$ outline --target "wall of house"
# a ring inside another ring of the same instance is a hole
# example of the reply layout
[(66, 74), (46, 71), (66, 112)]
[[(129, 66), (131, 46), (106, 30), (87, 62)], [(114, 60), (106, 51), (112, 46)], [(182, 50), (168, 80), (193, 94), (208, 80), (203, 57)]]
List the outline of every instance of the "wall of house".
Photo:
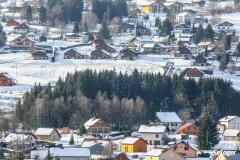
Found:
[(141, 139), (140, 139), (136, 142), (135, 143), (133, 147), (133, 152), (146, 152), (147, 150), (147, 146), (145, 141)]
[(234, 137), (236, 136), (224, 136), (224, 140), (227, 141), (240, 141), (240, 137), (238, 136)]
[(184, 158), (178, 154), (173, 151), (169, 150), (160, 155), (160, 159), (163, 160), (171, 160), (169, 159), (176, 160), (185, 160), (185, 158)]
[(149, 13), (150, 11), (150, 6), (146, 5), (142, 5), (144, 6), (141, 6), (141, 13)]
[(160, 160), (160, 157), (156, 156), (146, 156), (145, 155), (144, 160)]
[(171, 149), (184, 157), (187, 157), (192, 158), (197, 157), (197, 152), (191, 148), (182, 143), (180, 143), (178, 144), (171, 148)]
[(91, 158), (85, 157), (54, 157), (54, 160), (88, 160)]
[(133, 145), (127, 144), (121, 144), (121, 146), (120, 151), (123, 152), (133, 153)]
[(50, 136), (49, 139), (51, 141), (55, 141), (60, 139), (61, 138), (55, 129)]
[(145, 140), (147, 141), (148, 145), (158, 145), (155, 143), (159, 143), (154, 141), (159, 141), (160, 145), (164, 144), (164, 140), (166, 137), (166, 133), (140, 133), (140, 137), (141, 137)]
[(231, 120), (228, 125), (228, 128), (231, 129), (239, 129), (240, 127), (240, 118), (236, 118), (232, 120)]

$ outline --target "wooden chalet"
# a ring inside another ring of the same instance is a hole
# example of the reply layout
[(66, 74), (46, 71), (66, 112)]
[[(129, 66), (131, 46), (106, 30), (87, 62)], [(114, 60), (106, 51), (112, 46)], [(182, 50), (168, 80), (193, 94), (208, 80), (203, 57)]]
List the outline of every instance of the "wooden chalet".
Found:
[(25, 48), (29, 48), (34, 46), (34, 41), (33, 41), (24, 34), (22, 34), (22, 35), (11, 41), (10, 44), (11, 47), (18, 47), (22, 48), (21, 47)]
[(125, 48), (120, 51), (121, 57), (122, 59), (129, 60), (134, 60), (138, 55), (138, 53), (137, 53), (131, 49), (129, 48)]
[(199, 56), (195, 57), (195, 60), (194, 65), (199, 66), (207, 66), (208, 65), (207, 60), (203, 55), (197, 55)]
[(10, 86), (15, 85), (15, 83), (14, 79), (10, 78), (7, 74), (1, 73), (0, 74), (0, 86)]
[(35, 51), (31, 53), (32, 59), (35, 60), (48, 60), (48, 57), (46, 52), (44, 51)]
[(84, 55), (80, 53), (74, 49), (71, 49), (67, 51), (64, 53), (64, 59), (85, 59), (90, 57), (88, 55)]
[(104, 121), (100, 118), (96, 118), (94, 117), (88, 120), (88, 121), (84, 123), (84, 126), (87, 131), (87, 133), (92, 134), (105, 133), (109, 133), (111, 129), (109, 125)]

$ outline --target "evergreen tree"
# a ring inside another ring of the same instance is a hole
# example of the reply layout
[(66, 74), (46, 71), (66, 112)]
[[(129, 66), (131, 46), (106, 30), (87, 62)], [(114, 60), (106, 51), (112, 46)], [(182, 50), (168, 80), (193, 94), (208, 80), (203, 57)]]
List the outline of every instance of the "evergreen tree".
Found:
[(240, 44), (239, 42), (236, 48), (236, 56), (238, 56), (239, 58), (240, 54)]
[(219, 62), (220, 60), (220, 64), (219, 68), (220, 70), (224, 70), (228, 64), (230, 60), (230, 58), (229, 54), (225, 54), (227, 53), (223, 54), (224, 55), (220, 56), (220, 58)]
[(47, 18), (47, 9), (42, 5), (44, 4), (42, 4), (39, 10), (39, 17), (40, 21), (42, 24), (46, 22)]
[(82, 135), (86, 133), (86, 130), (83, 122), (80, 123), (79, 131), (79, 135)]
[(69, 145), (74, 145), (74, 138), (72, 133), (69, 143)]
[(54, 159), (50, 151), (50, 147), (48, 150), (47, 157), (46, 156), (45, 160), (53, 160)]
[(208, 25), (204, 32), (204, 35), (205, 39), (208, 39), (212, 41), (214, 40), (214, 37), (215, 33), (211, 25)]
[(80, 32), (79, 25), (77, 22), (74, 24), (73, 33), (79, 33)]
[(2, 22), (5, 22), (6, 20), (4, 13), (2, 17)]
[(196, 40), (195, 42), (198, 43), (202, 41), (204, 37), (204, 30), (202, 25), (200, 24), (198, 27), (197, 31)]
[(104, 39), (110, 39), (110, 32), (108, 26), (105, 21), (102, 23), (102, 26), (99, 32), (101, 38)]
[(4, 160), (4, 151), (2, 147), (0, 147), (0, 160)]
[(195, 140), (198, 147), (198, 149), (203, 150), (209, 150), (213, 148), (217, 143), (218, 145), (219, 139), (220, 141), (219, 135), (217, 131), (217, 130), (216, 126), (212, 120), (207, 113), (201, 120), (199, 130), (197, 134), (197, 136)]
[(72, 4), (70, 8), (70, 20), (73, 22), (78, 22), (80, 21), (82, 17), (83, 5), (83, 0), (72, 0)]
[(3, 31), (3, 27), (0, 23), (0, 46), (1, 46), (5, 45), (7, 38), (5, 32)]
[(161, 26), (161, 33), (167, 35), (171, 35), (171, 31), (173, 30), (173, 26), (169, 19), (165, 19), (167, 20), (164, 20)]
[(159, 27), (161, 22), (160, 21), (159, 17), (156, 17), (155, 20), (155, 27)]
[(32, 20), (32, 9), (30, 5), (28, 5), (26, 9), (26, 18), (28, 22)]

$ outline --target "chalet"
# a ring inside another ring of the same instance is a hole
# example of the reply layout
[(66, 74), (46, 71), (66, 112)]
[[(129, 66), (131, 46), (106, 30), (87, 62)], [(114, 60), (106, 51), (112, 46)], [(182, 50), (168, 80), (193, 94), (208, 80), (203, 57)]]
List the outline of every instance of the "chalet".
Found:
[(35, 60), (48, 60), (48, 57), (46, 52), (44, 51), (35, 51), (31, 53), (32, 59)]
[(174, 151), (179, 154), (185, 158), (196, 158), (197, 156), (197, 150), (191, 147), (190, 145), (183, 141), (180, 142), (170, 147), (170, 149)]
[(30, 151), (30, 150), (35, 148), (36, 146), (37, 137), (33, 134), (29, 132), (14, 132), (9, 134), (8, 135), (8, 136), (4, 138), (3, 143), (6, 144), (6, 148), (12, 150), (20, 152), (21, 151)]
[(178, 24), (174, 26), (174, 32), (175, 34), (190, 33), (191, 31), (191, 27), (189, 25), (185, 24)]
[(105, 43), (104, 40), (100, 39), (95, 39), (97, 40), (93, 40), (92, 45), (95, 50), (105, 50), (106, 52), (113, 53), (117, 51), (111, 46)]
[(60, 139), (61, 137), (61, 136), (57, 129), (53, 128), (38, 128), (35, 132), (35, 136), (36, 136), (38, 140), (47, 141), (56, 141)]
[(11, 47), (20, 48), (29, 48), (34, 46), (34, 41), (33, 41), (30, 39), (24, 34), (22, 35), (11, 41), (10, 40), (10, 45)]
[(39, 41), (39, 37), (36, 33), (32, 32), (28, 32), (26, 35), (26, 37), (27, 37), (33, 41), (38, 42)]
[(225, 53), (225, 49), (219, 45), (210, 45), (207, 49), (208, 56), (209, 55), (213, 57), (216, 57), (218, 55), (223, 55)]
[(185, 134), (192, 135), (196, 135), (198, 131), (198, 127), (192, 123), (187, 123), (183, 125), (175, 132), (178, 134)]
[(134, 32), (135, 30), (135, 26), (131, 24), (124, 22), (120, 22), (119, 24), (113, 25), (110, 26), (112, 32), (120, 34), (123, 33), (129, 33), (127, 34), (136, 33)]
[(144, 53), (155, 54), (160, 54), (164, 52), (165, 50), (165, 46), (161, 44), (155, 43), (147, 43), (142, 46), (143, 50)]
[(160, 157), (162, 153), (163, 153), (165, 149), (159, 148), (155, 148), (157, 147), (154, 148), (150, 150), (146, 153), (144, 155), (144, 159), (147, 160), (153, 160), (151, 159), (157, 160), (161, 160)]
[(131, 47), (139, 48), (141, 46), (141, 42), (140, 38), (136, 37), (132, 37), (134, 38), (130, 38), (128, 41), (128, 46)]
[(134, 60), (138, 55), (136, 52), (129, 48), (125, 48), (120, 51), (121, 57), (123, 59), (130, 60)]
[(203, 53), (207, 47), (208, 48), (212, 43), (209, 41), (200, 41), (202, 42), (198, 43), (198, 47), (200, 52), (202, 49)]
[(6, 22), (6, 26), (9, 27), (15, 27), (19, 25), (19, 24), (16, 20), (12, 19), (10, 19)]
[(163, 125), (167, 126), (170, 131), (176, 131), (181, 125), (182, 121), (175, 112), (156, 112), (156, 116), (159, 123)]
[(234, 31), (234, 24), (227, 21), (223, 21), (225, 22), (222, 22), (214, 26), (213, 27), (214, 31), (218, 33), (223, 32), (225, 32), (230, 33)]
[(223, 133), (226, 129), (240, 129), (240, 117), (236, 116), (226, 116), (222, 118), (218, 121), (218, 126), (217, 124), (219, 132), (219, 133)]
[(114, 153), (111, 158), (115, 160), (130, 160), (127, 155), (123, 152), (119, 152), (121, 153)]
[(207, 66), (208, 62), (207, 64), (207, 59), (202, 55), (198, 55), (196, 58), (195, 56), (195, 60), (194, 65), (199, 66)]
[(65, 52), (64, 53), (64, 59), (86, 59), (90, 57), (87, 55), (82, 54), (75, 50), (75, 49), (71, 49)]
[(240, 141), (240, 129), (226, 129), (223, 134), (223, 137), (224, 141)]
[(192, 68), (190, 69), (185, 69), (187, 70), (185, 74), (185, 77), (190, 78), (200, 78), (204, 76), (204, 72), (203, 72), (196, 68)]
[(15, 27), (14, 28), (14, 32), (18, 33), (19, 34), (25, 34), (29, 32), (30, 31), (30, 27), (25, 23), (22, 23), (20, 24)]
[(47, 36), (43, 35), (42, 34), (39, 38), (39, 42), (47, 42)]
[(140, 1), (140, 3), (138, 5), (140, 6), (141, 12), (142, 13), (158, 13), (162, 11), (163, 11), (163, 6), (162, 2), (158, 1)]
[(135, 137), (129, 137), (125, 138), (125, 139), (121, 141), (120, 146), (120, 151), (123, 152), (133, 153), (136, 152), (146, 152), (147, 150), (147, 144), (145, 140), (141, 138)]
[(11, 78), (7, 76), (9, 75), (6, 74), (0, 73), (0, 86), (10, 86), (15, 85), (15, 81)]
[(89, 134), (107, 133), (109, 133), (111, 129), (109, 125), (104, 121), (100, 118), (96, 118), (94, 117), (88, 120), (88, 121), (84, 123), (84, 126)]
[(72, 33), (68, 33), (64, 35), (65, 38), (64, 39), (69, 42), (86, 43), (88, 42), (88, 35), (86, 34), (82, 34)]
[(162, 4), (166, 7), (166, 8), (170, 10), (175, 14), (181, 13), (183, 10), (183, 6), (185, 6), (181, 3), (179, 2), (166, 2)]
[(175, 151), (174, 151), (170, 149), (166, 149), (168, 150), (164, 150), (160, 156), (160, 159), (158, 160), (186, 160), (183, 156)]
[(104, 50), (95, 50), (91, 52), (91, 54), (90, 58), (93, 59), (111, 59), (112, 57), (112, 55), (108, 52)]
[(180, 47), (175, 55), (175, 57), (187, 59), (190, 59), (192, 57), (192, 53), (191, 52), (186, 46), (181, 46), (183, 47)]
[(140, 133), (140, 137), (141, 137), (145, 140), (146, 140), (149, 145), (160, 145), (164, 144), (167, 137), (167, 133), (166, 126), (162, 125), (151, 126), (141, 125), (138, 130), (138, 133)]
[(188, 23), (187, 22), (191, 24), (193, 24), (195, 21), (195, 17), (192, 13), (186, 12), (182, 12), (184, 13), (178, 13), (180, 14), (176, 15), (176, 23), (180, 23), (180, 24), (184, 23)]
[(81, 147), (87, 148), (91, 149), (90, 150), (91, 155), (97, 156), (95, 155), (101, 156), (99, 155), (103, 156), (107, 156), (110, 157), (113, 153), (113, 145), (111, 140), (109, 139), (91, 139), (85, 138), (83, 142), (82, 143)]

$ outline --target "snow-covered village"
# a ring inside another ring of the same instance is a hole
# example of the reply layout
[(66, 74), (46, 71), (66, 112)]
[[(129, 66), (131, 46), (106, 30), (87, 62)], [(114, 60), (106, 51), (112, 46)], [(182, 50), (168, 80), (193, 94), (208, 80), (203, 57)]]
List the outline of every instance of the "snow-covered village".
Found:
[(240, 160), (240, 0), (234, 0), (0, 0), (0, 160), (133, 160)]

